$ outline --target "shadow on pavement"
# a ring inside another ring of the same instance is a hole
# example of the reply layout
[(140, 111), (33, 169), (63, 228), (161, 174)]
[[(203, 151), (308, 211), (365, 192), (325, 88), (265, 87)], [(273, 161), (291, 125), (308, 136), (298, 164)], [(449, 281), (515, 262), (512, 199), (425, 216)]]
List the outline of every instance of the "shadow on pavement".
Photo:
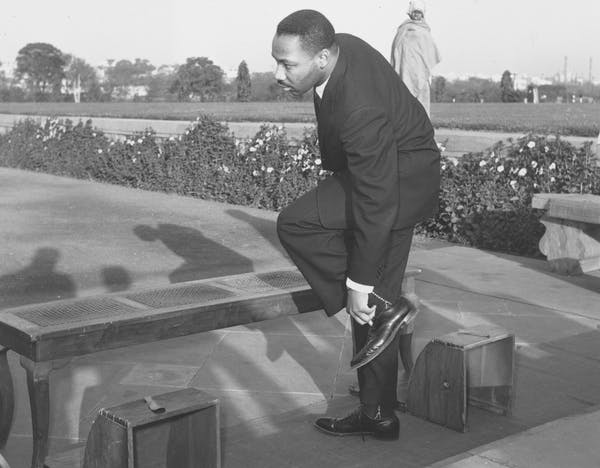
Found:
[(247, 258), (216, 242), (207, 238), (199, 231), (193, 228), (165, 223), (161, 223), (155, 228), (148, 225), (137, 225), (133, 231), (140, 239), (149, 242), (160, 241), (170, 250), (183, 259), (183, 263), (168, 276), (171, 283), (176, 283), (204, 279), (212, 277), (251, 272), (253, 268), (252, 262)]
[(29, 304), (47, 302), (62, 299), (72, 298), (76, 296), (76, 286), (70, 275), (56, 271), (60, 256), (60, 252), (54, 248), (45, 247), (37, 249), (29, 265), (17, 272), (0, 277), (0, 309), (14, 307)]

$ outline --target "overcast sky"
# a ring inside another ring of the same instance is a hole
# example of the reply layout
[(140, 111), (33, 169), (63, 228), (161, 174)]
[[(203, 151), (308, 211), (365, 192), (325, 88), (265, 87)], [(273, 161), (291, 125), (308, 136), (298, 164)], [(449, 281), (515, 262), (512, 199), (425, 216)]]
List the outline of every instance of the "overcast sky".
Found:
[[(303, 8), (318, 9), (329, 18), (338, 32), (348, 32), (363, 38), (387, 57), (396, 28), (405, 19), (408, 1), (329, 0), (313, 1), (283, 0), (168, 0), (160, 2), (149, 0), (105, 0), (86, 2), (79, 0), (25, 1), (7, 0), (0, 9), (0, 62), (12, 68), (19, 49), (30, 42), (49, 42), (64, 52), (81, 57), (94, 66), (105, 64), (107, 59), (125, 59), (146, 58), (154, 65), (183, 63), (188, 56), (207, 56), (226, 71), (235, 70), (242, 59), (246, 60), (251, 72), (272, 70), (274, 63), (270, 55), (271, 41), (277, 22), (292, 11)], [(498, 75), (508, 68), (513, 73), (549, 76), (562, 71), (567, 55), (569, 72), (588, 78), (590, 56), (593, 60), (593, 75), (600, 79), (600, 0), (572, 0), (565, 2), (542, 0), (428, 0), (426, 16), (442, 55), (442, 61), (433, 73), (446, 75), (450, 73)]]

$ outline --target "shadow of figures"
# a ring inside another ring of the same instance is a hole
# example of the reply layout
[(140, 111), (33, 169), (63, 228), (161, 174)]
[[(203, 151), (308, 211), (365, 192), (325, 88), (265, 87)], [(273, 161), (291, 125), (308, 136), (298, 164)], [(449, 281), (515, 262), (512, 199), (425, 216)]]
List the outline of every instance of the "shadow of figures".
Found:
[(130, 275), (126, 269), (120, 266), (110, 266), (102, 269), (101, 274), (102, 280), (108, 292), (113, 293), (127, 290), (131, 287), (132, 281)]
[(77, 287), (69, 275), (55, 271), (61, 254), (56, 248), (38, 248), (34, 255), (30, 265), (19, 271), (0, 277), (0, 309), (35, 303), (46, 302), (75, 297)]
[(254, 228), (258, 234), (272, 245), (277, 250), (287, 257), (287, 254), (279, 241), (276, 228), (276, 221), (255, 216), (238, 209), (227, 209), (224, 213), (234, 218), (245, 222)]
[(156, 228), (146, 225), (139, 225), (134, 228), (134, 233), (141, 239), (148, 242), (160, 241), (174, 253), (183, 259), (184, 263), (169, 274), (170, 283), (177, 283), (221, 276), (251, 272), (253, 268), (252, 262), (247, 258), (216, 242), (207, 238), (199, 231), (193, 228), (171, 224), (158, 224)]

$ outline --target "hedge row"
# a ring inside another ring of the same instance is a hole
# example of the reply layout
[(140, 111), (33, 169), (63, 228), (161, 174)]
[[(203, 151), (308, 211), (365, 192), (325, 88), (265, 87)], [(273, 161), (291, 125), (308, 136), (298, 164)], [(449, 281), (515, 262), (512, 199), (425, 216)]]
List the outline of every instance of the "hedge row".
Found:
[[(203, 115), (179, 137), (160, 140), (151, 132), (133, 134), (121, 141), (112, 140), (93, 127), (91, 121), (75, 123), (68, 120), (47, 119), (42, 125), (28, 119), (18, 123), (7, 133), (0, 136), (0, 165), (116, 184), (149, 190), (170, 192), (212, 200), (278, 211), (328, 175), (322, 168), (315, 131), (307, 131), (299, 142), (291, 142), (282, 127), (264, 125), (252, 139), (236, 140), (227, 126)], [(530, 208), (532, 195), (537, 192), (600, 193), (600, 170), (592, 160), (589, 146), (576, 147), (558, 137), (528, 135), (518, 140), (499, 143), (485, 152), (468, 154), (460, 158), (443, 158), (439, 215), (418, 226), (418, 233), (476, 247), (525, 255), (538, 255), (538, 242), (543, 232), (539, 212)]]

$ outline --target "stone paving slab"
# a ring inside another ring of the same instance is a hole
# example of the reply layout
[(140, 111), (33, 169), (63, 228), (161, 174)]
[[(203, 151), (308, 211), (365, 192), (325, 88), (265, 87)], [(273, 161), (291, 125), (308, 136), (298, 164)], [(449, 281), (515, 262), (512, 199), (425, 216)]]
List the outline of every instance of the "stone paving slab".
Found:
[[(576, 418), (600, 403), (600, 339), (599, 274), (563, 278), (548, 271), (544, 261), (506, 255), (416, 238), (409, 263), (424, 269), (415, 284), (423, 305), (415, 327), (414, 355), (434, 337), (479, 324), (502, 325), (517, 336), (515, 407), (509, 418), (469, 409), (469, 432), (461, 434), (402, 413), (402, 436), (398, 444), (327, 437), (311, 428), (314, 417), (325, 413), (341, 415), (355, 407), (357, 401), (345, 393), (355, 377), (348, 367), (351, 351), (348, 316), (327, 317), (319, 312), (94, 354), (61, 363), (51, 376), (51, 454), (84, 442), (97, 410), (147, 395), (163, 393), (192, 384), (222, 399), (224, 467), (252, 466), (425, 466), (465, 453), (470, 457), (481, 446), (537, 426), (565, 417)], [(59, 294), (78, 296), (165, 284), (203, 277), (279, 268), (290, 264), (276, 240), (275, 213), (14, 170), (0, 169), (0, 264), (1, 309), (10, 303), (49, 300)], [(15, 468), (28, 467), (31, 450), (31, 432), (26, 383), (16, 355), (8, 353), (15, 384), (15, 419), (4, 454)], [(586, 435), (578, 435), (576, 423), (564, 437), (565, 445), (573, 440), (589, 441)], [(399, 398), (406, 393), (406, 374), (400, 373)], [(508, 454), (521, 461), (536, 454), (512, 451)], [(26, 284), (28, 288), (14, 291), (14, 284)], [(111, 266), (112, 276), (103, 274)]]
[(600, 428), (600, 409), (596, 408), (586, 413), (563, 418), (486, 445), (449, 459), (433, 464), (429, 468), (477, 468), (481, 467), (504, 468), (563, 468), (567, 467), (580, 468), (597, 468), (600, 464), (600, 446), (598, 442), (598, 435)]

